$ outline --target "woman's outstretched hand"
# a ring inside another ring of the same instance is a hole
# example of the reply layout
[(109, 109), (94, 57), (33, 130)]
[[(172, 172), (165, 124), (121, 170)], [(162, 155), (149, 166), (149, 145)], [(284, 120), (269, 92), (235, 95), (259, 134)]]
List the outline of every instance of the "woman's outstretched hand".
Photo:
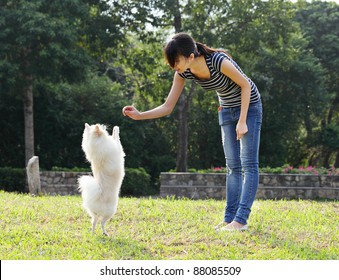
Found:
[(122, 114), (125, 116), (127, 116), (134, 120), (139, 120), (140, 118), (141, 113), (133, 106), (125, 106), (122, 110)]

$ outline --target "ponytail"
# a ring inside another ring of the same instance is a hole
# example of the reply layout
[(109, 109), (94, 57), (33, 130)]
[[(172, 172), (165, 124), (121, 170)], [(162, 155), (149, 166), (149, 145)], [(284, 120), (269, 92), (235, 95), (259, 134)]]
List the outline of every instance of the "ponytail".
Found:
[(196, 42), (197, 49), (199, 53), (200, 54), (205, 56), (208, 55), (213, 54), (215, 52), (222, 52), (229, 56), (231, 58), (232, 58), (230, 54), (224, 50), (220, 49), (216, 49), (206, 46), (206, 45), (199, 42)]

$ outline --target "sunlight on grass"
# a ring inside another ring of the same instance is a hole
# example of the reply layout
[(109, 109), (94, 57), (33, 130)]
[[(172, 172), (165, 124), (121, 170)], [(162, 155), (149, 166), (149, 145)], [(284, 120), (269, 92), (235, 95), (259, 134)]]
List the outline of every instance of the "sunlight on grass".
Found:
[(215, 232), (213, 227), (222, 220), (225, 201), (206, 200), (192, 201), (187, 199), (177, 200), (172, 199), (120, 198), (117, 214), (107, 224), (108, 237), (103, 236), (99, 227), (93, 236), (90, 229), (90, 219), (82, 208), (80, 196), (50, 196), (32, 197), (28, 195), (0, 192), (0, 245), (0, 259), (99, 259), (137, 259), (141, 260), (162, 259), (234, 259), (238, 260), (249, 259), (284, 259), (288, 260), (303, 259), (339, 259), (338, 238), (339, 202), (308, 201), (258, 200), (254, 203), (249, 224), (251, 229), (246, 232)]

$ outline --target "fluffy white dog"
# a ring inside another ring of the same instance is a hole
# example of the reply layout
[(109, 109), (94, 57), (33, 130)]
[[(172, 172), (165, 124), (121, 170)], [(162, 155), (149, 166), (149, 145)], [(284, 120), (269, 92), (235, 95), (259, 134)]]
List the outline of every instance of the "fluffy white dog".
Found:
[(119, 132), (119, 126), (114, 126), (112, 136), (107, 133), (106, 126), (98, 124), (89, 126), (86, 122), (83, 134), (82, 147), (87, 159), (91, 164), (93, 176), (83, 176), (78, 179), (79, 189), (82, 195), (84, 207), (92, 218), (92, 232), (94, 232), (97, 222), (101, 217), (101, 224), (103, 233), (107, 235), (105, 228), (106, 222), (113, 216), (117, 209), (120, 189), (125, 174), (124, 167), (124, 159), (125, 155), (120, 141)]

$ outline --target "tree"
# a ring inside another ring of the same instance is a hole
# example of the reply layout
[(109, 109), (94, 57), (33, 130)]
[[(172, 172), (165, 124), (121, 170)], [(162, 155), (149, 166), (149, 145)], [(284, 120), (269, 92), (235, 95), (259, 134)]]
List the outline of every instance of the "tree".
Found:
[[(107, 42), (107, 38), (117, 38), (109, 44), (116, 42), (121, 35), (118, 26), (109, 23), (122, 21), (117, 14), (113, 17), (114, 13), (109, 13), (110, 6), (104, 1), (78, 1), (74, 0), (60, 1), (45, 1), (41, 0), (33, 1), (15, 1), (3, 0), (0, 5), (0, 35), (1, 39), (0, 48), (0, 67), (1, 95), (4, 91), (21, 96), (24, 105), (25, 135), (25, 163), (34, 155), (33, 93), (35, 83), (41, 79), (45, 79), (55, 83), (64, 80), (71, 82), (79, 81), (85, 77), (86, 68), (94, 64), (88, 51), (99, 50), (102, 42)], [(96, 33), (94, 26), (105, 31)], [(100, 25), (94, 24), (97, 20)], [(108, 9), (108, 13), (102, 13)], [(112, 25), (114, 34), (112, 34)]]
[(299, 1), (296, 5), (297, 10), (296, 19), (309, 42), (307, 47), (318, 59), (325, 71), (325, 75), (322, 76), (323, 87), (324, 89), (322, 93), (326, 103), (313, 108), (321, 115), (317, 119), (317, 123), (310, 129), (308, 145), (309, 151), (309, 161), (311, 165), (323, 165), (328, 167), (332, 164), (339, 166), (339, 133), (339, 112), (338, 108), (339, 102), (339, 74), (337, 70), (339, 67), (339, 60), (338, 56), (339, 50), (339, 33), (338, 29), (339, 21), (339, 5), (333, 2), (314, 1), (310, 3), (303, 1)]

